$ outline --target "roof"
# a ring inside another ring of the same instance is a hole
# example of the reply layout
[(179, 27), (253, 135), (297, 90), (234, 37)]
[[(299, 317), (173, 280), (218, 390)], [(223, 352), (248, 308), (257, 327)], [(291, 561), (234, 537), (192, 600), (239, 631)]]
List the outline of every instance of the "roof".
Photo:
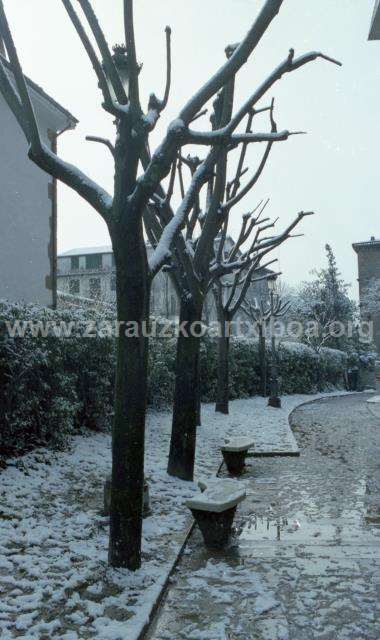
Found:
[(112, 245), (104, 245), (106, 246), (85, 247), (79, 248), (75, 248), (59, 254), (58, 257), (82, 256), (89, 255), (98, 254), (113, 253)]
[[(39, 95), (46, 100), (56, 109), (62, 113), (67, 119), (71, 121), (74, 126), (79, 122), (72, 114), (55, 100), (49, 95), (38, 85), (29, 78), (25, 76), (28, 86), (33, 90)], [(13, 73), (11, 64), (9, 62), (4, 56), (1, 56), (1, 61), (4, 66), (9, 69), (9, 71)]]
[(358, 249), (363, 248), (370, 248), (374, 247), (379, 248), (380, 246), (380, 239), (377, 239), (373, 237), (368, 241), (366, 241), (355, 243), (354, 242), (352, 246), (355, 251)]
[(376, 0), (371, 25), (370, 31), (368, 39), (371, 40), (380, 40), (380, 0)]

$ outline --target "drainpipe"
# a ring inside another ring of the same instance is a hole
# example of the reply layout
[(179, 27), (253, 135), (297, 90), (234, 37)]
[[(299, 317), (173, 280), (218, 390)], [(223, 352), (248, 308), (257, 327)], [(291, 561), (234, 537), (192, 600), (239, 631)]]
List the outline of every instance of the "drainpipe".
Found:
[[(52, 202), (51, 229), (50, 255), (51, 269), (52, 304), (53, 309), (57, 309), (57, 236), (58, 196), (58, 180), (53, 176), (53, 181), (49, 185), (49, 196)], [(48, 130), (48, 137), (51, 143), (51, 149), (54, 154), (57, 155), (58, 147), (58, 138), (64, 133), (73, 128), (71, 123), (59, 132)]]

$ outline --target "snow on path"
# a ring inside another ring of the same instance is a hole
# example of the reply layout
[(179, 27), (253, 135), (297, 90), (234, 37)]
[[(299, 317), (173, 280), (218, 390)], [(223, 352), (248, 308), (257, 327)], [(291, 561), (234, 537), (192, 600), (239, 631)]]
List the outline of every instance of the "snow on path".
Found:
[[(63, 453), (40, 449), (12, 462), (0, 475), (0, 635), (2, 640), (25, 639), (85, 640), (95, 638), (106, 640), (135, 639), (148, 620), (151, 610), (181, 545), (185, 528), (191, 520), (182, 503), (195, 494), (196, 486), (170, 477), (165, 473), (171, 422), (169, 411), (148, 415), (146, 469), (150, 485), (152, 515), (144, 520), (143, 543), (143, 568), (135, 573), (107, 567), (108, 520), (101, 515), (103, 481), (110, 468), (110, 435), (89, 433), (73, 438), (71, 449)], [(226, 437), (234, 435), (249, 435), (254, 437), (258, 449), (294, 446), (287, 418), (295, 406), (322, 396), (298, 396), (284, 397), (282, 410), (268, 408), (264, 398), (255, 398), (231, 402), (230, 416), (215, 414), (213, 405), (203, 406), (203, 426), (199, 428), (196, 471), (197, 478), (214, 475), (221, 460), (220, 447)]]

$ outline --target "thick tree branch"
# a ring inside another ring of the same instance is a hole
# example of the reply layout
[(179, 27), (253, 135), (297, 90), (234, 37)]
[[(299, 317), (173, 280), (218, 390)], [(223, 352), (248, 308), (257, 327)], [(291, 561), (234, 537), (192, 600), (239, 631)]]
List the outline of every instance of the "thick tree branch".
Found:
[(118, 102), (122, 105), (126, 105), (128, 102), (128, 98), (126, 94), (105, 37), (103, 32), (99, 24), (98, 20), (89, 0), (78, 0), (85, 15), (100, 51), (105, 69), (106, 73), (110, 80)]
[(0, 29), (9, 57), (10, 64), (13, 71), (17, 89), (21, 103), (24, 115), (24, 121), (28, 131), (28, 140), (35, 151), (41, 147), (41, 140), (38, 125), (30, 98), (25, 78), (21, 66), (13, 39), (4, 10), (3, 1), (0, 0)]
[(234, 51), (227, 61), (216, 73), (187, 103), (180, 113), (180, 118), (185, 124), (189, 124), (194, 117), (204, 106), (240, 69), (246, 62), (260, 41), (268, 27), (280, 10), (283, 0), (266, 0), (263, 8), (244, 39)]
[(40, 148), (36, 152), (32, 147), (29, 152), (29, 156), (34, 163), (42, 169), (68, 186), (75, 191), (108, 221), (112, 210), (112, 197), (102, 188), (76, 167), (73, 165), (64, 161), (57, 156), (43, 143)]
[(133, 0), (124, 0), (124, 19), (125, 31), (126, 45), (129, 69), (129, 98), (133, 109), (137, 112), (141, 110), (140, 106), (139, 89), (139, 74), (140, 68), (137, 61), (134, 27)]
[(109, 88), (106, 76), (102, 66), (81, 22), (72, 5), (71, 0), (61, 0), (86, 51), (98, 79), (99, 85), (103, 95), (104, 101), (104, 108), (109, 112), (115, 115), (120, 114), (120, 108), (113, 100)]
[(194, 174), (189, 188), (182, 202), (175, 215), (166, 226), (159, 242), (156, 250), (149, 261), (149, 265), (152, 272), (156, 272), (164, 262), (170, 255), (170, 247), (176, 235), (184, 226), (194, 204), (195, 199), (203, 185), (208, 179), (210, 170), (214, 167), (216, 151), (210, 153), (206, 160), (201, 163)]
[(24, 134), (27, 140), (29, 140), (29, 131), (27, 122), (25, 118), (22, 105), (16, 92), (12, 84), (9, 79), (7, 72), (3, 64), (0, 55), (0, 91), (14, 115)]
[(234, 134), (229, 132), (229, 126), (224, 129), (220, 129), (216, 131), (206, 132), (198, 132), (190, 130), (185, 134), (185, 142), (189, 144), (204, 145), (206, 146), (221, 145), (228, 147), (231, 145), (237, 145), (243, 143), (248, 144), (252, 143), (267, 142), (271, 143), (288, 140), (291, 135), (303, 135), (306, 133), (301, 131), (292, 132), (285, 130), (280, 132), (248, 133)]

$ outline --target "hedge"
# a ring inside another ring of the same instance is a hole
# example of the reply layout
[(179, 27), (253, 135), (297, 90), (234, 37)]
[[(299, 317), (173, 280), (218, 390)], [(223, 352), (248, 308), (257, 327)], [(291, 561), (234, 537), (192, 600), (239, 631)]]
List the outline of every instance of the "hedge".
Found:
[[(104, 321), (114, 321), (114, 310), (68, 309), (55, 311), (30, 305), (10, 304), (0, 300), (0, 458), (16, 455), (34, 447), (47, 444), (59, 448), (65, 446), (68, 435), (80, 432), (83, 426), (93, 429), (107, 429), (111, 423), (115, 364), (116, 360), (115, 339), (102, 329)], [(283, 344), (278, 348), (278, 354), (283, 393), (308, 393), (341, 385), (346, 356), (341, 352), (325, 349), (318, 355), (305, 345)], [(158, 409), (169, 404), (172, 400), (175, 376), (176, 339), (173, 335), (173, 325), (159, 318), (156, 323), (166, 325), (170, 329), (166, 338), (153, 337), (150, 342), (148, 404)], [(243, 339), (231, 339), (230, 386), (231, 399), (252, 396), (259, 391), (258, 345), (255, 341)], [(212, 402), (215, 397), (217, 353), (216, 339), (207, 336), (202, 339), (201, 356), (202, 400)], [(34, 335), (29, 325), (23, 337), (10, 335), (6, 323), (11, 323), (20, 319), (23, 323), (50, 323), (47, 335)], [(83, 337), (83, 328), (89, 320), (99, 329), (95, 337)], [(70, 338), (58, 334), (63, 323), (72, 323)]]

